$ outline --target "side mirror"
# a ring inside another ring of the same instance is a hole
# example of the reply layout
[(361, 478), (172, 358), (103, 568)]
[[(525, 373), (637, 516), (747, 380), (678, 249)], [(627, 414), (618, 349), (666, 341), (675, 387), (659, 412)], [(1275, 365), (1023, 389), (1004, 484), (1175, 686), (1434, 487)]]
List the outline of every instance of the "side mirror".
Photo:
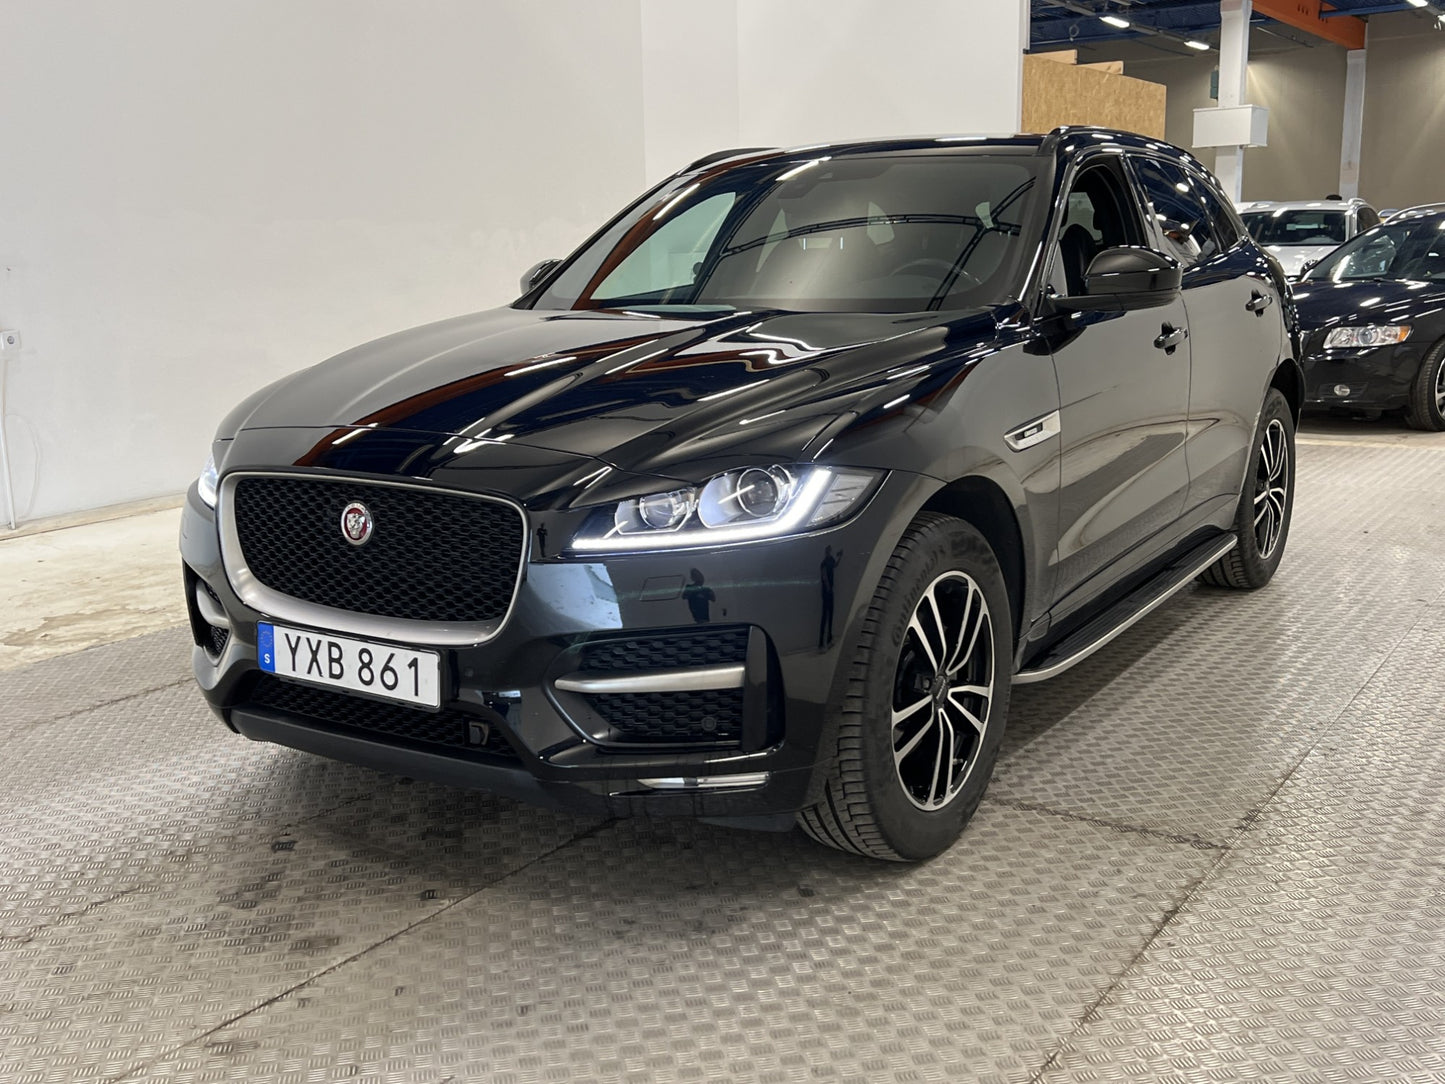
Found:
[(558, 259), (547, 259), (536, 264), (523, 274), (520, 281), (522, 295), (529, 293), (553, 270), (562, 262)]
[(1177, 260), (1148, 248), (1129, 246), (1106, 249), (1093, 258), (1086, 271), (1083, 295), (1054, 298), (1054, 305), (1066, 311), (1120, 311), (1163, 306), (1178, 298), (1181, 292), (1182, 270)]

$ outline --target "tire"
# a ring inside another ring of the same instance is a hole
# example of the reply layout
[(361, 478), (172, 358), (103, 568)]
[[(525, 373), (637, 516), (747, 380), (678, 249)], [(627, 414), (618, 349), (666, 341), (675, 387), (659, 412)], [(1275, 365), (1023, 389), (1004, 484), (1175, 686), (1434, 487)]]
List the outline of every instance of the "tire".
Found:
[(1198, 577), (1203, 583), (1217, 587), (1251, 590), (1266, 586), (1277, 569), (1288, 539), (1295, 485), (1295, 430), (1291, 408), (1281, 392), (1272, 387), (1266, 397), (1250, 453), (1250, 466), (1236, 512), (1234, 531), (1239, 544)]
[(824, 845), (878, 859), (914, 862), (935, 856), (956, 841), (981, 801), (994, 767), (1007, 715), (1012, 665), (1012, 622), (1004, 579), (992, 549), (976, 529), (959, 519), (923, 512), (908, 527), (886, 567), (867, 610), (844, 677), (836, 746), (828, 764), (820, 800), (797, 815), (805, 833)]
[(1405, 411), (1405, 419), (1412, 428), (1428, 431), (1445, 431), (1445, 339), (1429, 350), (1422, 361), (1420, 369), (1412, 386)]

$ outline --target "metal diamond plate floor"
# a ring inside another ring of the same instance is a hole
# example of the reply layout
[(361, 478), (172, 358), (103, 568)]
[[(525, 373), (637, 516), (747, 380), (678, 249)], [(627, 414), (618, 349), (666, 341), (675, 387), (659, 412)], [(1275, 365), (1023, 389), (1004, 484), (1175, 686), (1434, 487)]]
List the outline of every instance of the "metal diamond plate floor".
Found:
[(188, 686), (186, 631), (157, 632), (0, 674), (0, 1080), (10, 1084), (95, 1081), (265, 1082), (862, 1081), (1096, 1082), (1445, 1081), (1445, 671), (1445, 445), (1435, 441), (1306, 438), (1291, 548), (1276, 583), (1252, 596), (1192, 587), (1073, 673), (1016, 691), (1005, 751), (992, 790), (962, 842), (939, 860), (913, 868), (868, 864), (789, 837), (732, 832), (682, 821), (596, 822), (368, 772), (227, 735)]

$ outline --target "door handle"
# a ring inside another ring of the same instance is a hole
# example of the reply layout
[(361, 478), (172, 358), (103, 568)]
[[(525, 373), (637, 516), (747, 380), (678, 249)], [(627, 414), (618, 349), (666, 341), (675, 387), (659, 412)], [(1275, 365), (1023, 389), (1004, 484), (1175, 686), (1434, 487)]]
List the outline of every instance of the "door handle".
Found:
[(1246, 310), (1254, 313), (1258, 316), (1262, 316), (1265, 309), (1271, 304), (1273, 299), (1271, 296), (1254, 291), (1250, 299), (1245, 306)]
[(1188, 328), (1176, 328), (1166, 323), (1161, 326), (1161, 334), (1152, 341), (1154, 346), (1165, 351), (1166, 355), (1172, 355), (1180, 344), (1188, 337)]

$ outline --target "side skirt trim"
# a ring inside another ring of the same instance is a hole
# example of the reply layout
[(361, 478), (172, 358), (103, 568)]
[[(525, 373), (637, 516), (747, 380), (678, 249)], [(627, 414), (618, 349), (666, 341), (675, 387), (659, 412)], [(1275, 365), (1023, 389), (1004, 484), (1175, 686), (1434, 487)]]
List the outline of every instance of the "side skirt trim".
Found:
[(1131, 603), (1138, 604), (1122, 620), (1109, 626), (1103, 633), (1076, 646), (1069, 639), (1060, 645), (1060, 651), (1051, 653), (1037, 665), (1020, 671), (1014, 676), (1014, 684), (1027, 684), (1046, 680), (1066, 671), (1102, 648), (1151, 613), (1237, 545), (1237, 538), (1232, 534), (1222, 541), (1213, 541), (1197, 548), (1191, 555), (1167, 570), (1167, 574), (1146, 583), (1139, 591), (1116, 604), (1116, 609)]

